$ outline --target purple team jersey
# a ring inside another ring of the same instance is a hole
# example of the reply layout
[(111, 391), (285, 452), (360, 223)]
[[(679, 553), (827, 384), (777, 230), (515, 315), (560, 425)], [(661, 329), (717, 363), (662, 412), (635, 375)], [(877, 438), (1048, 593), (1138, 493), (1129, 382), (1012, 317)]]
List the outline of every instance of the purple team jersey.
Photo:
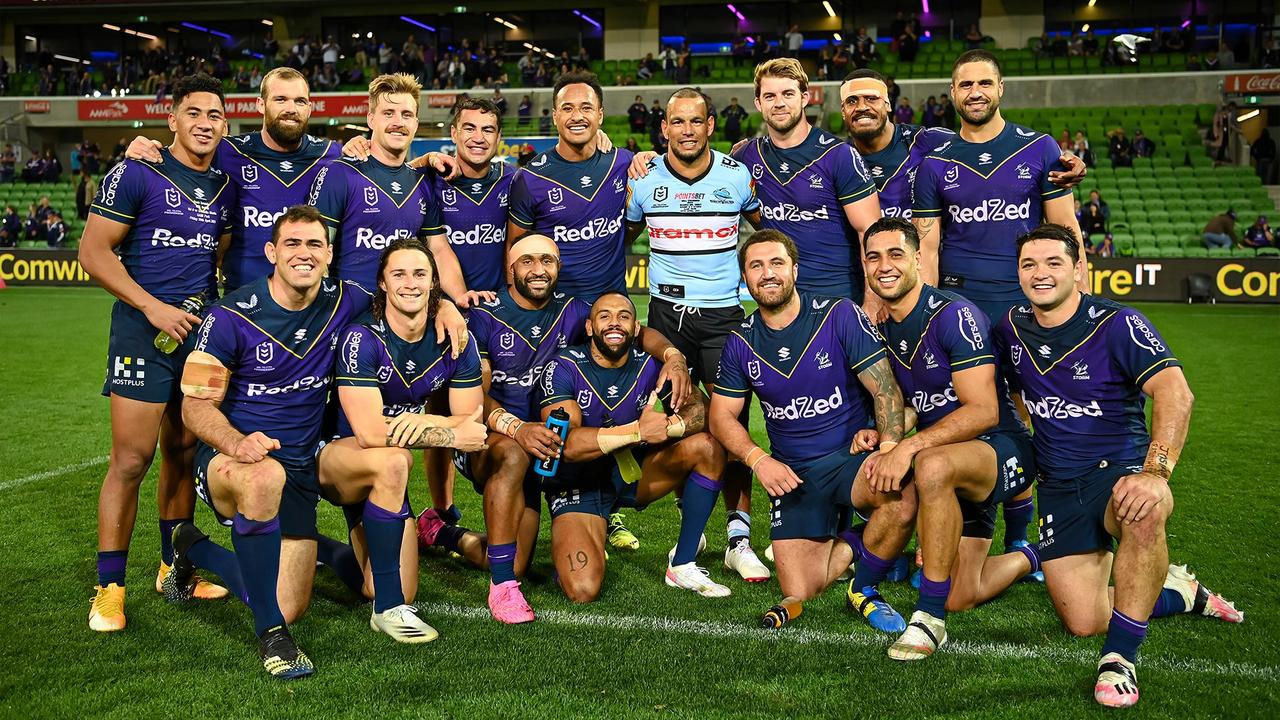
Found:
[[(377, 387), (381, 393), (383, 417), (392, 418), (406, 412), (422, 413), (429, 395), (447, 384), (450, 389), (479, 387), (481, 383), (480, 357), (473, 342), (469, 342), (461, 357), (453, 359), (449, 343), (440, 343), (434, 329), (434, 323), (428, 322), (423, 336), (418, 342), (408, 342), (402, 339), (383, 321), (375, 321), (371, 315), (365, 315), (345, 329), (339, 347), (335, 383), (339, 387)], [(353, 436), (352, 429), (339, 401), (337, 433), (340, 437)]]
[(760, 400), (773, 456), (785, 463), (813, 461), (839, 450), (847, 451), (857, 430), (874, 426), (871, 401), (857, 376), (885, 356), (879, 335), (863, 311), (849, 300), (800, 293), (801, 308), (799, 316), (786, 328), (774, 331), (765, 324), (757, 309), (725, 342), (714, 393), (733, 398), (743, 398), (754, 392)]
[(491, 370), (490, 396), (500, 405), (521, 419), (527, 421), (539, 421), (540, 415), (534, 392), (542, 372), (553, 357), (568, 346), (580, 343), (586, 340), (585, 322), (590, 312), (590, 305), (559, 292), (540, 310), (523, 309), (512, 299), (511, 290), (501, 290), (494, 301), (481, 303), (468, 313), (468, 323), (481, 358), (488, 360)]
[(925, 156), (936, 151), (939, 146), (956, 137), (954, 132), (941, 127), (927, 128), (917, 125), (899, 124), (894, 127), (890, 142), (883, 150), (862, 156), (870, 175), (877, 188), (882, 214), (888, 217), (900, 217), (909, 221), (912, 216), (912, 187), (920, 164)]
[(174, 158), (167, 148), (162, 148), (160, 163), (137, 160), (122, 160), (105, 176), (89, 212), (130, 227), (118, 250), (122, 262), (130, 277), (149, 293), (165, 303), (176, 304), (193, 295), (216, 296), (215, 264), (220, 238), (231, 230), (230, 214), (234, 201), (227, 176), (215, 167), (203, 172), (191, 169)]
[(324, 279), (317, 298), (307, 309), (289, 312), (276, 304), (268, 289), (268, 278), (260, 278), (229, 294), (213, 306), (199, 328), (194, 350), (212, 354), (232, 373), (221, 409), (232, 426), (244, 434), (260, 431), (280, 442), (282, 448), (270, 454), (284, 461), (307, 464), (312, 461), (322, 429), (325, 407), (332, 381), (340, 331), (370, 307), (370, 295), (353, 283)]
[(381, 252), (395, 239), (406, 237), (423, 238), (443, 232), (438, 203), (424, 173), (406, 164), (392, 168), (371, 157), (364, 161), (343, 157), (319, 170), (308, 201), (319, 210), (328, 227), (336, 231), (334, 246), (335, 259), (330, 273), (341, 279), (353, 281), (371, 290), (376, 288), (376, 271)]
[(1043, 223), (1043, 202), (1071, 193), (1050, 183), (1048, 172), (1063, 169), (1057, 144), (1049, 136), (1013, 123), (1009, 123), (992, 141), (971, 144), (957, 135), (924, 158), (915, 177), (912, 210), (914, 218), (942, 218), (939, 275), (942, 288), (956, 290), (975, 303), (998, 302), (1017, 303), (1023, 298), (1017, 277), (1016, 238)]
[(440, 208), (445, 233), (461, 267), (468, 290), (497, 291), (505, 290), (505, 248), (511, 184), (516, 170), (504, 163), (492, 163), (486, 178), (476, 179), (460, 176), (452, 181), (445, 181), (439, 174), (431, 173), (432, 191)]
[(218, 147), (215, 163), (229, 178), (235, 191), (239, 214), (234, 218), (231, 244), (223, 259), (222, 270), (227, 291), (272, 273), (274, 269), (265, 257), (264, 246), (270, 240), (274, 224), (289, 207), (307, 203), (308, 194), (320, 169), (339, 157), (341, 151), (338, 143), (305, 135), (296, 151), (283, 153), (271, 149), (263, 142), (261, 130), (240, 136), (224, 138)]
[(658, 389), (658, 379), (663, 365), (638, 348), (631, 348), (624, 364), (616, 369), (598, 365), (591, 356), (589, 345), (584, 344), (568, 348), (552, 359), (546, 366), (540, 384), (540, 405), (545, 407), (567, 400), (574, 401), (582, 412), (582, 427), (605, 427), (625, 425), (639, 419), (654, 391)]
[(626, 292), (625, 241), (624, 211), (626, 202), (627, 172), (633, 154), (625, 149), (616, 149), (608, 153), (598, 151), (586, 161), (572, 162), (563, 159), (553, 147), (536, 157), (516, 174), (511, 186), (510, 220), (520, 227), (551, 238), (559, 245), (562, 263), (559, 280), (560, 291), (590, 303), (606, 291)]
[(752, 139), (733, 156), (750, 169), (761, 204), (762, 228), (780, 230), (795, 242), (799, 251), (799, 274), (796, 289), (818, 294), (862, 300), (864, 285), (857, 232), (849, 225), (843, 208), (874, 194), (875, 187), (857, 151), (834, 135), (814, 127), (802, 144), (786, 149), (777, 148), (765, 137)]
[(1053, 483), (1071, 482), (1097, 467), (1101, 459), (1119, 465), (1141, 465), (1151, 442), (1145, 419), (1142, 385), (1161, 370), (1181, 365), (1150, 321), (1137, 311), (1110, 300), (1082, 294), (1080, 308), (1067, 322), (1052, 328), (1041, 327), (1029, 305), (1014, 307), (999, 322), (995, 336), (1013, 390), (1020, 390), (1035, 431), (1032, 437), (1042, 480)]

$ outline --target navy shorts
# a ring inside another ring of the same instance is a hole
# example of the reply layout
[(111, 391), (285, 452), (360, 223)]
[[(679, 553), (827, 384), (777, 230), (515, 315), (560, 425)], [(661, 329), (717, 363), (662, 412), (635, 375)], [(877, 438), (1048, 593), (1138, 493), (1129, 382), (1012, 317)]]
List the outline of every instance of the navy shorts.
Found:
[(186, 358), (194, 344), (194, 332), (171, 354), (163, 354), (154, 344), (159, 331), (148, 322), (144, 314), (121, 301), (113, 304), (108, 345), (107, 369), (102, 393), (105, 397), (114, 394), (128, 399), (154, 403), (165, 403), (181, 399), (180, 380)]
[[(319, 480), (314, 460), (301, 463), (274, 458), (285, 468), (286, 481), (282, 494), (278, 516), (282, 535), (295, 537), (314, 538), (318, 535), (317, 526), (317, 507), (320, 496)], [(219, 514), (213, 503), (208, 481), (208, 467), (219, 451), (198, 440), (196, 447), (194, 466), (197, 495), (212, 509), (220, 524), (231, 526), (231, 520)]]
[[(556, 478), (543, 479), (542, 486), (552, 518), (569, 513), (586, 513), (606, 518), (620, 507), (643, 509), (636, 501), (638, 482), (626, 483), (613, 457), (605, 457), (585, 463), (569, 464), (561, 462)], [(642, 467), (649, 450), (648, 446), (636, 446), (622, 451), (631, 453), (637, 464)]]
[(803, 482), (795, 489), (780, 497), (772, 498), (771, 521), (771, 540), (800, 539), (822, 539), (835, 536), (841, 529), (841, 518), (849, 516), (841, 510), (852, 509), (851, 492), (859, 471), (869, 453), (848, 454), (847, 450), (840, 450), (808, 463), (791, 463), (790, 467)]
[(1108, 551), (1113, 550), (1113, 538), (1106, 530), (1105, 519), (1114, 486), (1121, 477), (1142, 471), (1141, 463), (1129, 465), (1103, 460), (1095, 467), (1073, 481), (1047, 483), (1042, 480), (1038, 485), (1037, 496), (1040, 517), (1038, 550), (1042, 562), (1076, 554), (1092, 552), (1100, 549)]
[(994, 536), (997, 506), (1018, 495), (1030, 487), (1036, 475), (1036, 466), (1030, 437), (1023, 433), (995, 432), (975, 438), (989, 445), (995, 452), (998, 471), (996, 483), (991, 495), (983, 501), (978, 503), (960, 499), (963, 522), (962, 536), (990, 540)]
[[(465, 453), (455, 450), (453, 454), (453, 465), (462, 476), (471, 482), (473, 487), (478, 494), (483, 495), (487, 479), (478, 477), (472, 466), (473, 453)], [(531, 470), (536, 459), (531, 458), (531, 464), (526, 473), (522, 488), (525, 506), (536, 511), (541, 508), (541, 477)]]

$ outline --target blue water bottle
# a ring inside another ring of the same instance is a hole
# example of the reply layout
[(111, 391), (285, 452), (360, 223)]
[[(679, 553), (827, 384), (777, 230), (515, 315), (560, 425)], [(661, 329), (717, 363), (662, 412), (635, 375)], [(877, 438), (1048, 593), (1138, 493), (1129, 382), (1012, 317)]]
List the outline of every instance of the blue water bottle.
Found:
[[(546, 426), (560, 437), (562, 443), (566, 440), (570, 425), (570, 418), (567, 412), (562, 409), (558, 408), (551, 413), (546, 422)], [(533, 469), (535, 473), (544, 477), (553, 477), (557, 471), (560, 459), (557, 455), (538, 462)]]

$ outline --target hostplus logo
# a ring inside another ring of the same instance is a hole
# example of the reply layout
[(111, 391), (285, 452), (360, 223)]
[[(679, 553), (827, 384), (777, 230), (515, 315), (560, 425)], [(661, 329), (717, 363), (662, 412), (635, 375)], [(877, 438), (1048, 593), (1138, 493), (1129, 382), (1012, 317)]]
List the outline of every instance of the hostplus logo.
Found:
[(145, 384), (145, 359), (126, 356), (115, 356), (113, 364), (113, 384), (140, 387)]
[(1015, 204), (1000, 198), (990, 198), (972, 207), (964, 207), (957, 205), (949, 205), (948, 209), (952, 222), (997, 222), (1009, 220), (1029, 220), (1031, 201), (1030, 197), (1020, 204)]

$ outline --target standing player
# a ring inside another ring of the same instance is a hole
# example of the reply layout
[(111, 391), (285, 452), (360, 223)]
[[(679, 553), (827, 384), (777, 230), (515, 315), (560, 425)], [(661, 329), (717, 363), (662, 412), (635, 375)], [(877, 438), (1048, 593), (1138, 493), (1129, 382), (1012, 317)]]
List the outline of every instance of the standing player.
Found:
[[(1018, 276), (1029, 305), (1015, 307), (1001, 319), (996, 331), (1003, 362), (1035, 423), (1034, 445), (1040, 472), (1038, 492), (1042, 518), (1039, 549), (1050, 597), (1067, 630), (1078, 637), (1106, 633), (1094, 693), (1097, 703), (1114, 707), (1132, 706), (1139, 700), (1135, 664), (1150, 618), (1189, 612), (1241, 623), (1244, 614), (1194, 579), (1184, 566), (1169, 565), (1165, 530), (1174, 506), (1169, 481), (1186, 439), (1193, 399), (1180, 364), (1149, 320), (1129, 307), (1077, 291), (1084, 271), (1078, 236), (1072, 228), (1045, 224), (1018, 239)], [(1153, 404), (1150, 432), (1144, 419), (1144, 394)], [(1114, 592), (1108, 589), (1108, 579), (1114, 576)], [(1113, 556), (1113, 538), (1119, 541)]]
[(563, 264), (560, 291), (589, 303), (606, 291), (626, 292), (624, 227), (623, 218), (626, 201), (627, 170), (633, 155), (623, 148), (605, 152), (597, 148), (599, 127), (603, 119), (603, 92), (596, 76), (583, 70), (562, 74), (553, 88), (553, 116), (559, 137), (555, 147), (536, 156), (517, 174), (511, 186), (508, 244), (525, 234), (536, 233), (552, 238), (560, 247)]
[[(709, 138), (715, 129), (715, 118), (708, 115), (709, 100), (697, 89), (683, 87), (670, 97), (662, 126), (668, 140), (667, 154), (650, 162), (645, 177), (631, 181), (627, 200), (628, 244), (648, 227), (650, 254), (650, 283), (649, 326), (671, 340), (692, 363), (693, 379), (713, 393), (715, 375), (726, 336), (743, 321), (736, 256), (740, 220), (745, 217), (753, 226), (760, 226), (760, 206), (749, 171), (740, 162), (709, 148)], [(738, 462), (728, 467), (724, 478), (729, 540), (723, 563), (750, 582), (763, 582), (771, 576), (769, 570), (756, 556), (750, 545), (750, 473)]]
[(438, 206), (425, 173), (405, 163), (418, 123), (419, 83), (407, 74), (377, 76), (369, 85), (369, 109), (367, 117), (372, 136), (369, 158), (362, 161), (344, 157), (319, 171), (308, 201), (317, 207), (328, 225), (335, 246), (334, 276), (372, 288), (376, 283), (376, 268), (380, 252), (393, 240), (403, 237), (425, 238), (440, 270), (441, 287), (462, 308), (468, 307), (478, 296), (468, 294), (458, 262), (444, 234)]
[(705, 430), (706, 408), (702, 393), (694, 393), (676, 414), (667, 415), (656, 408), (662, 390), (659, 362), (634, 345), (639, 327), (634, 305), (625, 293), (608, 292), (595, 300), (585, 327), (590, 343), (567, 348), (548, 364), (541, 380), (543, 422), (558, 410), (567, 413), (570, 425), (556, 475), (543, 483), (552, 519), (552, 550), (560, 585), (569, 599), (583, 604), (599, 597), (605, 570), (606, 518), (617, 505), (641, 508), (683, 486), (684, 505), (678, 541), (670, 556), (665, 579), (666, 585), (691, 590), (705, 597), (728, 597), (730, 589), (711, 580), (695, 562), (698, 543), (717, 498), (725, 459), (723, 447)]
[(919, 599), (906, 631), (889, 649), (890, 658), (915, 661), (929, 656), (946, 641), (946, 611), (967, 609), (993, 598), (1040, 565), (1034, 546), (995, 557), (987, 557), (995, 525), (995, 504), (1030, 488), (1035, 471), (1028, 432), (1017, 417), (1003, 380), (997, 380), (997, 363), (985, 315), (964, 298), (921, 283), (919, 277), (919, 239), (913, 225), (903, 218), (886, 217), (875, 223), (864, 237), (864, 264), (870, 287), (885, 301), (890, 316), (879, 325), (894, 374), (913, 410), (917, 432), (868, 464), (872, 482), (895, 481), (912, 471), (919, 502), (918, 531), (924, 561)]
[[(863, 468), (874, 445), (867, 437), (878, 433), (880, 453), (888, 452), (903, 438), (903, 401), (879, 337), (864, 313), (848, 299), (827, 297), (796, 291), (798, 250), (788, 237), (773, 229), (755, 232), (738, 251), (743, 277), (759, 308), (726, 342), (710, 411), (711, 431), (731, 455), (749, 465), (773, 500), (772, 525), (773, 548), (782, 594), (792, 600), (814, 598), (848, 568), (856, 553), (860, 557), (849, 590), (849, 603), (882, 632), (902, 632), (906, 623), (876, 590), (911, 536), (916, 507), (915, 488), (903, 480), (875, 484)], [(759, 396), (773, 455), (758, 447), (738, 418), (749, 392)], [(861, 536), (838, 525), (840, 509), (856, 509), (870, 520)]]
[[(837, 137), (811, 125), (803, 113), (809, 100), (808, 79), (798, 60), (783, 58), (768, 61), (757, 67), (755, 74), (755, 104), (764, 117), (768, 135), (750, 140), (733, 154), (735, 158), (749, 167), (762, 203), (762, 225), (795, 239), (804, 273), (799, 277), (797, 287), (802, 292), (849, 298), (861, 305), (865, 294), (859, 252), (859, 236), (882, 215), (874, 186), (858, 153)], [(867, 302), (879, 303), (872, 295)]]
[[(216, 297), (215, 271), (219, 252), (229, 243), (231, 193), (226, 175), (211, 166), (225, 127), (224, 100), (220, 82), (200, 73), (175, 82), (169, 126), (175, 141), (159, 152), (160, 162), (127, 160), (117, 164), (103, 180), (81, 240), (79, 259), (86, 271), (117, 299), (112, 311), (106, 380), (102, 393), (110, 398), (112, 449), (107, 473), (100, 492), (98, 512), (98, 583), (89, 616), (90, 629), (115, 632), (125, 627), (124, 599), (127, 552), (137, 513), (139, 488), (150, 467), (159, 442), (162, 456), (157, 495), (162, 560), (156, 583), (158, 590), (173, 561), (169, 538), (176, 523), (193, 518), (194, 496), (190, 482), (192, 437), (182, 426), (178, 378), (189, 347), (185, 344), (168, 354), (156, 347), (158, 333), (180, 344), (201, 320), (184, 301), (194, 297), (202, 304)], [(200, 581), (194, 592), (203, 599), (225, 597), (226, 589)]]

